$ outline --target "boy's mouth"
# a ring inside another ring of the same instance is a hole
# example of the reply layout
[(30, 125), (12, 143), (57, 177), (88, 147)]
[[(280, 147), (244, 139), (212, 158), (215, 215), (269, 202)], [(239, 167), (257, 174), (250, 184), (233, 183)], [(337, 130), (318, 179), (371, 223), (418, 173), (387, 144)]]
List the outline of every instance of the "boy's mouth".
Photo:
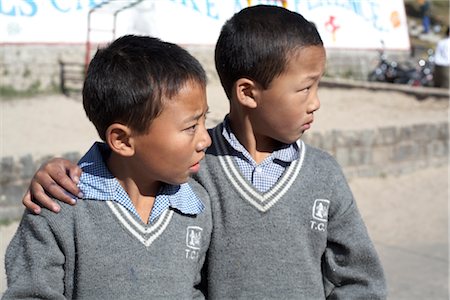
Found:
[(303, 130), (307, 130), (311, 128), (313, 121), (312, 119), (310, 122), (304, 124), (302, 127)]
[(200, 167), (200, 163), (198, 161), (196, 164), (192, 165), (189, 169), (189, 171), (193, 173), (197, 173), (199, 171)]

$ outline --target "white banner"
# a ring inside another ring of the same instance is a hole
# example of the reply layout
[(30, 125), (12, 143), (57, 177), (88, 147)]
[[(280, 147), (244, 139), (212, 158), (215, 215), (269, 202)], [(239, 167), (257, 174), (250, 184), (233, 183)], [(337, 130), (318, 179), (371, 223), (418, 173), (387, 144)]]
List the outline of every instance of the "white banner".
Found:
[[(382, 41), (387, 49), (409, 50), (410, 46), (406, 17), (403, 0), (258, 0), (50, 0), (0, 0), (0, 43), (86, 43), (90, 29), (89, 40), (95, 42), (107, 42), (118, 36), (129, 33), (154, 35), (168, 41), (180, 44), (202, 44), (213, 45), (216, 41), (223, 23), (236, 12), (249, 5), (266, 4), (283, 6), (302, 15), (309, 20), (315, 23), (327, 48), (364, 49), (380, 48)], [(92, 12), (88, 27), (88, 11), (101, 4), (102, 8)], [(114, 12), (118, 12), (114, 23)]]

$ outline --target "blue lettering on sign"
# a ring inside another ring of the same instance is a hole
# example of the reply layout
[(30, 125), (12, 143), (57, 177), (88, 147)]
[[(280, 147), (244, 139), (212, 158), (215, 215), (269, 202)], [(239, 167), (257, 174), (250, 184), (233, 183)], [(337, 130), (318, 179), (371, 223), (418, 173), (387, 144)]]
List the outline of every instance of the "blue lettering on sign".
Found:
[(269, 5), (278, 6), (282, 5), (281, 1), (277, 0), (256, 0), (258, 1), (253, 0), (252, 3), (252, 5)]
[(101, 4), (105, 4), (111, 1), (112, 0), (90, 0), (89, 3), (89, 8), (93, 8), (100, 5)]
[(207, 16), (212, 18), (218, 20), (219, 16), (217, 11), (214, 11), (216, 7), (215, 8), (216, 4), (215, 1), (207, 0), (206, 1), (206, 14)]
[(210, 18), (217, 20), (219, 19), (219, 15), (216, 9), (216, 0), (170, 0), (171, 2), (180, 4), (181, 5), (187, 8), (189, 8), (199, 13), (201, 13)]
[[(251, 4), (252, 6), (257, 5), (265, 5), (282, 6), (282, 2), (279, 0), (252, 0)], [(241, 0), (235, 0), (234, 9), (234, 13), (238, 12), (244, 8), (248, 6), (248, 1), (246, 0), (245, 1)]]
[(17, 3), (11, 7), (7, 7), (3, 5), (6, 4), (1, 0), (0, 1), (0, 15), (13, 16), (20, 16), (31, 17), (35, 15), (38, 9), (36, 3), (32, 0), (22, 0), (21, 2)]
[[(57, 0), (51, 0), (51, 3), (54, 8), (59, 11), (65, 13), (69, 12), (71, 9), (72, 8), (68, 7), (65, 8), (59, 5), (61, 3)], [(64, 2), (67, 3), (67, 1)], [(78, 3), (79, 5), (79, 0)]]
[(379, 1), (371, 0), (366, 1), (354, 0), (295, 0), (294, 5), (295, 11), (303, 14), (305, 13), (300, 12), (300, 5), (303, 4), (305, 5), (307, 9), (311, 11), (318, 8), (334, 6), (349, 10), (358, 16), (362, 18), (367, 22), (371, 23), (376, 30), (381, 31), (388, 31), (387, 27), (381, 23), (379, 18), (380, 10)]
[[(81, 2), (81, 0), (77, 0), (76, 2), (72, 1), (73, 2), (68, 2), (65, 0), (51, 0), (51, 5), (58, 11), (62, 13), (66, 13), (70, 12), (74, 10), (81, 10), (84, 8)], [(109, 2), (109, 0), (89, 0), (88, 4), (88, 8), (92, 8), (97, 6), (100, 4)], [(70, 3), (70, 5), (68, 6), (63, 6), (68, 4)]]
[(234, 10), (235, 12), (239, 11), (243, 8), (242, 4), (240, 0), (235, 0)]
[[(191, 8), (194, 10), (199, 12), (200, 10), (199, 11), (197, 4), (196, 6), (196, 1), (192, 0), (189, 0), (189, 1), (191, 4)], [(180, 4), (187, 7), (188, 6), (187, 1), (188, 0), (181, 0), (181, 3)]]
[[(42, 3), (42, 0), (37, 1), (35, 0), (20, 0), (16, 1), (6, 0), (0, 0), (0, 15), (4, 15), (13, 17), (20, 16), (28, 17), (32, 17), (36, 15), (38, 11), (38, 3)], [(74, 1), (60, 0), (45, 0), (49, 1), (50, 5), (57, 11), (61, 13), (68, 13), (75, 10), (81, 10), (85, 8), (86, 5), (89, 9), (97, 6), (103, 3), (111, 1), (109, 0), (78, 0)], [(87, 2), (84, 7), (82, 3), (83, 1)], [(9, 7), (6, 3), (10, 4)]]
[(375, 28), (381, 31), (389, 31), (389, 29), (379, 23), (379, 13), (380, 9), (379, 4), (378, 2), (372, 2), (372, 0), (369, 4), (371, 7), (370, 11), (372, 12), (372, 18), (371, 18)]

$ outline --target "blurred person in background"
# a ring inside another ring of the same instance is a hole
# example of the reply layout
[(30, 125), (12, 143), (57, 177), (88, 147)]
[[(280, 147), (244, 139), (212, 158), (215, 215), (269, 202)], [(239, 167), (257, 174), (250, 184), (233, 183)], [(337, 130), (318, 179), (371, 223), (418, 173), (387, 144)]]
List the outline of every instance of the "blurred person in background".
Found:
[(434, 83), (435, 87), (449, 88), (449, 77), (450, 55), (449, 56), (450, 47), (449, 26), (445, 33), (445, 37), (439, 41), (438, 41), (435, 52), (435, 58), (434, 79)]
[(429, 0), (417, 0), (417, 2), (419, 5), (420, 16), (422, 20), (423, 29), (423, 33), (428, 33), (430, 29), (431, 21), (430, 23), (430, 18), (431, 4)]

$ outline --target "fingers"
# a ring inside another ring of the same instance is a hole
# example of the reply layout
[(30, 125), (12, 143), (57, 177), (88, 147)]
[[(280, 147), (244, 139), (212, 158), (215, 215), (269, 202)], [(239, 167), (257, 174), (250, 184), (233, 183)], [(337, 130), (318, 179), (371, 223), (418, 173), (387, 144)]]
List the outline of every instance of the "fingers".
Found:
[[(45, 191), (57, 199), (69, 204), (75, 204), (74, 197), (82, 198), (83, 195), (77, 185), (81, 175), (81, 169), (75, 164), (68, 160), (56, 158), (50, 161), (41, 172), (41, 169), (35, 176), (38, 182), (41, 183)], [(50, 178), (46, 178), (46, 176), (50, 176)]]
[(73, 163), (67, 160), (59, 158), (54, 158), (42, 166), (36, 173), (32, 179), (28, 190), (23, 197), (22, 202), (27, 208), (37, 214), (39, 214), (41, 210), (40, 206), (44, 207), (54, 212), (59, 212), (60, 207), (53, 198), (72, 205), (76, 203), (76, 197), (80, 198), (83, 196), (78, 187), (77, 184), (81, 175), (81, 169)]
[[(72, 205), (76, 203), (75, 196), (69, 193), (62, 187), (51, 177), (46, 173), (42, 173), (38, 172), (35, 176), (30, 185), (30, 190), (33, 200), (34, 201), (39, 203), (43, 206), (51, 210), (55, 210), (50, 207), (50, 202), (54, 203), (53, 197), (61, 201)], [(67, 180), (71, 182), (70, 178)]]
[[(72, 164), (66, 167), (68, 167), (68, 173), (71, 179), (75, 185), (76, 186), (79, 182), (80, 177), (82, 172), (81, 168), (78, 165)], [(72, 191), (77, 195), (81, 198), (80, 195), (78, 195), (79, 191), (78, 187), (78, 194), (76, 191)]]
[[(43, 188), (34, 178), (31, 183), (29, 188), (25, 194), (22, 200), (23, 205), (34, 213), (38, 215), (41, 211), (41, 206), (50, 210), (56, 213), (60, 211), (60, 206), (50, 197), (48, 195)], [(56, 183), (51, 183), (52, 181), (50, 177), (48, 177), (48, 182), (41, 177), (41, 181), (47, 188), (51, 193), (55, 195), (55, 198), (62, 197), (61, 201), (72, 204), (76, 202), (72, 197), (65, 194), (63, 190), (56, 185)]]
[(29, 189), (27, 189), (27, 190), (24, 196), (23, 195), (22, 203), (26, 208), (36, 214), (38, 214), (42, 211), (41, 210), (40, 206), (32, 202), (31, 194)]
[(34, 199), (40, 203), (42, 202), (47, 203), (50, 196), (68, 204), (75, 204), (75, 197), (83, 197), (76, 183), (72, 180), (71, 176), (78, 180), (81, 172), (77, 166), (71, 162), (63, 159), (56, 158), (50, 161), (39, 169), (32, 180), (30, 187), (31, 193)]

